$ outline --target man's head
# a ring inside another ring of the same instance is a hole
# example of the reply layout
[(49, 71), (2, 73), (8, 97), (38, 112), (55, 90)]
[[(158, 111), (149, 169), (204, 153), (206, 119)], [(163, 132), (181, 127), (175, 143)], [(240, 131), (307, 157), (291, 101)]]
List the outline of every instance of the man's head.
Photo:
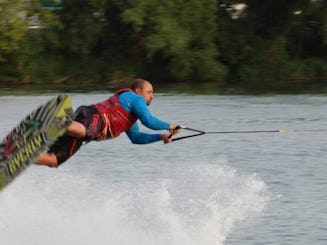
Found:
[(153, 88), (152, 84), (148, 81), (143, 79), (137, 79), (133, 81), (131, 85), (131, 89), (136, 93), (142, 96), (145, 100), (148, 106), (149, 105), (150, 105), (153, 98)]

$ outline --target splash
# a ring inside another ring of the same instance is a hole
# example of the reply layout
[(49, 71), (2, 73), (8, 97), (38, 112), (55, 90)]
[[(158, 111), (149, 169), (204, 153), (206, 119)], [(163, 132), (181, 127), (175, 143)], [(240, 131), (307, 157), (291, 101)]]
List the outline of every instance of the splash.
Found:
[(182, 164), (169, 174), (157, 176), (151, 179), (136, 180), (132, 178), (113, 182), (105, 179), (79, 174), (71, 169), (60, 171), (39, 170), (31, 168), (16, 182), (0, 194), (1, 209), (0, 214), (0, 236), (2, 242), (15, 245), (24, 244), (42, 245), (47, 244), (67, 244), (94, 245), (111, 244), (128, 245), (132, 244), (147, 245), (199, 245), (222, 245), (235, 228), (239, 222), (253, 218), (261, 214), (268, 200), (266, 185), (256, 175), (242, 175), (221, 161), (209, 164), (196, 164), (188, 163), (186, 168)]

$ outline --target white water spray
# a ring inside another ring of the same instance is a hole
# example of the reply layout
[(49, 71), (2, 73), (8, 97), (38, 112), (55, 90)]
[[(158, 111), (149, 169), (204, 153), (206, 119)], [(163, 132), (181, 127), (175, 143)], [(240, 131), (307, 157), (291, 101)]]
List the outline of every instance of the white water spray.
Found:
[(188, 163), (189, 168), (182, 167), (176, 168), (171, 176), (158, 176), (150, 180), (145, 178), (137, 181), (128, 179), (113, 182), (107, 179), (79, 174), (74, 167), (55, 170), (44, 169), (33, 166), (10, 186), (0, 193), (0, 241), (4, 244), (19, 245), (24, 244), (43, 245), (72, 244), (87, 245), (91, 244), (96, 245), (108, 244), (127, 245), (133, 244), (144, 245), (215, 245), (223, 244), (238, 223), (260, 215), (268, 199), (265, 184), (254, 175), (242, 175), (222, 161), (209, 164)]

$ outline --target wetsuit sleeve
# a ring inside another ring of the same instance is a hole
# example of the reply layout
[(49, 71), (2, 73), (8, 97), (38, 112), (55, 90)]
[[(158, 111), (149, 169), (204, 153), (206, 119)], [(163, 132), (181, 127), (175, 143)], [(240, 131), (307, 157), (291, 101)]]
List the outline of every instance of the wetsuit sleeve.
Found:
[(170, 124), (157, 118), (152, 115), (147, 106), (145, 100), (141, 97), (136, 97), (133, 101), (131, 107), (131, 112), (138, 117), (138, 118), (142, 123), (142, 124), (151, 129), (156, 130), (169, 130)]
[(142, 132), (139, 129), (139, 127), (137, 123), (135, 123), (130, 129), (125, 132), (133, 144), (146, 144), (156, 142), (160, 140), (161, 139), (161, 135), (159, 134), (150, 134)]

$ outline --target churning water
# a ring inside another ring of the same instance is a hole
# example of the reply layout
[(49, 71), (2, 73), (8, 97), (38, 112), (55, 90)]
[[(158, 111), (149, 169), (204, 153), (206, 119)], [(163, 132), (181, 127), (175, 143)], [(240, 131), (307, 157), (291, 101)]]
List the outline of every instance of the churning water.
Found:
[[(284, 134), (278, 133), (205, 135), (179, 141), (166, 145), (160, 142), (148, 145), (132, 145), (124, 134), (115, 140), (88, 143), (77, 154), (58, 169), (54, 169), (32, 165), (10, 185), (0, 193), (0, 243), (14, 245), (28, 244), (32, 245), (59, 244), (100, 245), (104, 244), (123, 245), (131, 244), (148, 245), (275, 244), (327, 244), (326, 153), (326, 132), (303, 131), (291, 132)], [(326, 129), (327, 97), (306, 95), (298, 96), (211, 96), (165, 95), (157, 95), (151, 107), (152, 113), (167, 121), (209, 131), (295, 129)], [(2, 137), (29, 112), (55, 94), (40, 96), (0, 96), (0, 132)], [(108, 94), (71, 94), (75, 107), (82, 104), (89, 104), (105, 99)]]

